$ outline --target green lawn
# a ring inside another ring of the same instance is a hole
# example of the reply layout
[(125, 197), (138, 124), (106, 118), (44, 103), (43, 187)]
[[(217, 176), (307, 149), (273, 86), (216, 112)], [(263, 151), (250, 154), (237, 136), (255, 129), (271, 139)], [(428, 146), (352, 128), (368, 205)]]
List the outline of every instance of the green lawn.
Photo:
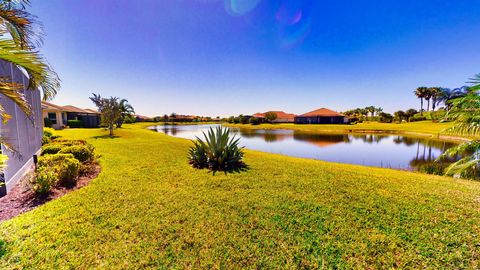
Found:
[(429, 121), (420, 121), (418, 122), (413, 122), (397, 124), (398, 123), (390, 123), (368, 122), (360, 123), (353, 125), (329, 124), (314, 124), (310, 125), (306, 124), (268, 124), (254, 125), (246, 124), (248, 125), (234, 124), (226, 124), (227, 126), (248, 128), (255, 129), (288, 129), (312, 132), (359, 132), (380, 131), (391, 132), (410, 133), (414, 133), (434, 135), (438, 135), (443, 130), (452, 126), (453, 122), (436, 123)]
[(126, 125), (114, 139), (106, 138), (103, 130), (72, 129), (59, 132), (64, 137), (88, 140), (97, 147), (103, 171), (90, 185), (0, 225), (0, 269), (18, 268), (43, 269), (67, 268), (74, 269), (101, 268), (115, 269), (136, 268), (317, 268), (480, 268), (480, 183), (385, 169), (330, 163), (251, 151), (246, 152), (246, 161), (250, 168), (246, 173), (224, 175), (220, 173), (215, 175), (189, 167), (185, 159), (190, 141), (171, 137), (143, 129), (143, 125)]

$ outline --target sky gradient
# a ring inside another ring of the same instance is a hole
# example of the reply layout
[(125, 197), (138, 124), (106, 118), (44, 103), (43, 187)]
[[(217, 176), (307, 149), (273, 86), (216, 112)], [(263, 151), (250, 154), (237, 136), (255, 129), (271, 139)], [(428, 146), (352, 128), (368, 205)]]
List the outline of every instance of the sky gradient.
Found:
[(218, 116), (252, 114), (259, 111), (280, 110), (300, 114), (321, 107), (327, 107), (338, 111), (372, 105), (381, 107), (388, 112), (420, 106), (412, 91), (419, 86), (461, 87), (473, 75), (480, 72), (480, 34), (480, 1), (338, 1), (190, 0), (80, 0), (33, 1), (29, 10), (43, 22), (46, 35), (42, 52), (62, 79), (62, 88), (54, 102), (60, 105), (70, 104), (81, 107), (94, 107), (88, 98), (93, 92), (106, 96), (117, 96), (128, 99), (138, 114), (153, 116), (173, 113)]

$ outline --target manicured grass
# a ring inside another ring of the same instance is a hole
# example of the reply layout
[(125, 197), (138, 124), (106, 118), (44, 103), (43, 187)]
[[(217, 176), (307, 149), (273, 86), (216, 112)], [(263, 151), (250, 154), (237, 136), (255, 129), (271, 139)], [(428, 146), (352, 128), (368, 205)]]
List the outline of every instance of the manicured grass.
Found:
[(390, 123), (368, 122), (360, 123), (352, 125), (328, 124), (270, 124), (252, 125), (248, 124), (244, 125), (238, 124), (224, 124), (228, 126), (255, 129), (288, 129), (311, 132), (357, 132), (380, 131), (390, 132), (413, 133), (437, 135), (443, 130), (452, 126), (453, 122), (436, 123), (429, 121), (420, 121), (418, 122), (413, 122), (397, 124), (398, 123)]
[(30, 212), (0, 224), (0, 268), (54, 269), (59, 268), (83, 269), (92, 268), (112, 269), (139, 268), (318, 268), (478, 268), (480, 240), (480, 183), (392, 170), (323, 162), (251, 151), (246, 152), (246, 162), (250, 167), (247, 172), (225, 175), (219, 172), (214, 176), (204, 170), (195, 170), (187, 165), (186, 154), (191, 142), (142, 129), (143, 125), (127, 125), (117, 132), (118, 138), (110, 139), (103, 130), (72, 129), (59, 132), (64, 137), (87, 140), (96, 146), (103, 170), (99, 177), (88, 186)]

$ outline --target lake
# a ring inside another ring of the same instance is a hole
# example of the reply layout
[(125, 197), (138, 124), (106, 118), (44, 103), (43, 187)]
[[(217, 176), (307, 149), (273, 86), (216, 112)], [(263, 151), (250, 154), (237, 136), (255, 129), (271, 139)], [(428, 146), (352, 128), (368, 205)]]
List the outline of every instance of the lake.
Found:
[[(240, 138), (240, 145), (250, 149), (291, 156), (336, 162), (408, 170), (416, 170), (420, 167), (430, 164), (447, 149), (456, 145), (454, 143), (426, 138), (411, 137), (397, 134), (334, 134), (330, 133), (322, 134), (280, 129), (276, 130), (230, 128), (233, 134)], [(214, 127), (218, 125), (159, 125), (149, 129), (172, 136), (195, 140), (197, 136), (203, 139), (203, 132), (207, 132), (210, 127)]]

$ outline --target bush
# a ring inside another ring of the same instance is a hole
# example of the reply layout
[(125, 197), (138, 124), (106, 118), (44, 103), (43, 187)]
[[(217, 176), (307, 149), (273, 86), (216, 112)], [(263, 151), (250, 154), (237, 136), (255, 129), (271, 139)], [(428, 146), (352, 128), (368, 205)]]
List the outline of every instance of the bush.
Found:
[(44, 129), (43, 134), (42, 141), (42, 145), (44, 145), (50, 143), (52, 138), (53, 134), (49, 129)]
[(72, 146), (67, 146), (61, 149), (58, 153), (66, 154), (68, 153), (73, 154), (74, 157), (81, 162), (87, 162), (93, 160), (94, 156), (93, 146), (89, 145), (70, 145)]
[(221, 127), (217, 127), (216, 129), (210, 128), (207, 135), (204, 132), (205, 141), (198, 138), (194, 143), (194, 146), (189, 149), (189, 163), (195, 168), (204, 169), (202, 168), (207, 168), (215, 173), (217, 171), (235, 171), (246, 167), (245, 163), (242, 161), (244, 153), (243, 152), (243, 148), (238, 147), (239, 139), (229, 136), (229, 129), (225, 129)]
[(49, 155), (43, 156), (39, 159), (38, 166), (41, 168), (48, 168), (48, 170), (54, 172), (55, 180), (55, 184), (63, 186), (70, 186), (75, 184), (78, 176), (81, 165), (79, 161), (71, 154), (57, 154), (53, 155)]
[(255, 125), (259, 125), (260, 123), (260, 119), (255, 117), (251, 117), (249, 121), (251, 123), (249, 124)]
[(84, 125), (83, 121), (79, 120), (69, 120), (68, 119), (67, 124), (70, 128), (83, 128), (84, 126)]
[(51, 143), (44, 145), (42, 148), (42, 155), (53, 154), (57, 154), (64, 146), (60, 144), (52, 143)]
[(33, 192), (39, 197), (44, 197), (48, 195), (55, 184), (55, 183), (57, 179), (56, 173), (48, 168), (42, 167), (40, 167), (36, 172), (34, 176), (30, 179), (30, 187)]
[(44, 127), (51, 128), (53, 125), (52, 121), (48, 118), (44, 118)]
[(423, 121), (428, 119), (424, 116), (419, 114), (417, 114), (413, 116), (408, 119), (409, 122)]

